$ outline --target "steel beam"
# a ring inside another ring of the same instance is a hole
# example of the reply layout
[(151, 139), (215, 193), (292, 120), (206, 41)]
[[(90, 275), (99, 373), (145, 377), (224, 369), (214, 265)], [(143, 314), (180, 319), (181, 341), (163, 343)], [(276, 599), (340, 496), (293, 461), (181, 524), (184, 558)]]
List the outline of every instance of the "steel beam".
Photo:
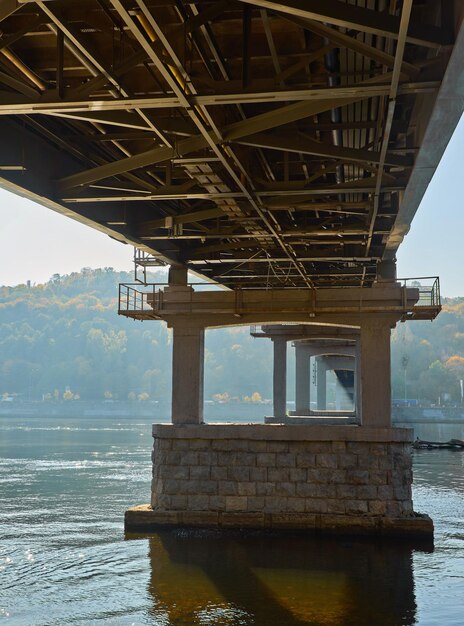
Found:
[[(384, 11), (382, 12), (334, 0), (287, 0), (283, 3), (275, 0), (238, 0), (244, 3), (268, 9), (274, 12), (287, 14), (305, 19), (331, 24), (347, 29), (352, 29), (377, 35), (382, 37), (399, 38), (400, 24), (399, 18)], [(432, 25), (412, 24), (408, 32), (406, 42), (418, 45), (436, 48), (453, 43), (453, 36), (451, 32), (443, 28), (439, 28)]]

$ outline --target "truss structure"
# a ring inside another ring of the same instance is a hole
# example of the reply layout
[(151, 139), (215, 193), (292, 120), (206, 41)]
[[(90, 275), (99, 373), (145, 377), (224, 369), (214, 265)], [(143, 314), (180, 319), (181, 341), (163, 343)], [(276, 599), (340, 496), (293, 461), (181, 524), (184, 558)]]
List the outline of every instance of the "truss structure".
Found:
[[(438, 143), (428, 130), (438, 113), (439, 91), (454, 54), (454, 67), (464, 66), (454, 46), (459, 30), (461, 2), (394, 0), (180, 0), (3, 0), (0, 4), (0, 164), (1, 184), (137, 247), (165, 264), (185, 265), (205, 277), (232, 288), (257, 288), (369, 286), (376, 280), (378, 262), (394, 256), (462, 110), (462, 104), (453, 106)], [(444, 94), (449, 105), (457, 70), (452, 70)], [(422, 176), (420, 167), (429, 167), (430, 177)]]

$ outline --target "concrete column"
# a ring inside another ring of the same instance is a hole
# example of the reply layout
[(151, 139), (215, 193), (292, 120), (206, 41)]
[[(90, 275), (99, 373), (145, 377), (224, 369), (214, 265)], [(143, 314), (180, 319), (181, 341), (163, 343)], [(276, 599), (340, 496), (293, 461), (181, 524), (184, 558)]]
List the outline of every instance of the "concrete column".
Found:
[(327, 366), (325, 357), (319, 357), (316, 359), (317, 367), (316, 373), (317, 389), (317, 410), (326, 410), (327, 406), (326, 395), (326, 382)]
[(353, 397), (353, 402), (355, 414), (358, 420), (361, 414), (360, 381), (360, 342), (358, 339), (355, 346), (354, 382)]
[(204, 329), (200, 327), (177, 324), (173, 326), (173, 357), (172, 380), (172, 423), (177, 424), (203, 424), (204, 359)]
[(274, 416), (280, 418), (286, 416), (286, 375), (287, 365), (286, 361), (287, 353), (287, 341), (282, 338), (276, 338), (272, 340), (273, 342), (274, 352), (273, 375), (273, 402)]
[(295, 376), (295, 411), (297, 415), (301, 415), (308, 414), (310, 409), (310, 355), (306, 346), (297, 342), (295, 345), (296, 367)]
[(366, 317), (361, 324), (360, 341), (360, 378), (361, 422), (363, 426), (376, 427), (391, 427), (391, 393), (390, 370), (390, 342), (391, 320), (378, 316), (376, 317)]
[(335, 407), (336, 411), (340, 411), (341, 409), (342, 399), (344, 395), (344, 391), (343, 387), (341, 383), (337, 378), (336, 382), (335, 395)]

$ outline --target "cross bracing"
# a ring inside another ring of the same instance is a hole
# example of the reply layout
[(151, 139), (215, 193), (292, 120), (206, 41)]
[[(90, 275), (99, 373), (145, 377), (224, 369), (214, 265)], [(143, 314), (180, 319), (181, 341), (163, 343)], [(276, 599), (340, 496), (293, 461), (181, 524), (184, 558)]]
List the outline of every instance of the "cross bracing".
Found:
[(463, 81), (461, 2), (394, 0), (293, 0), (281, 3), (270, 0), (6, 0), (0, 4), (1, 35), (0, 42), (0, 184), (140, 248), (165, 263), (188, 266), (201, 275), (232, 288), (368, 286), (376, 280), (378, 263), (395, 255), (462, 110), (459, 91)]

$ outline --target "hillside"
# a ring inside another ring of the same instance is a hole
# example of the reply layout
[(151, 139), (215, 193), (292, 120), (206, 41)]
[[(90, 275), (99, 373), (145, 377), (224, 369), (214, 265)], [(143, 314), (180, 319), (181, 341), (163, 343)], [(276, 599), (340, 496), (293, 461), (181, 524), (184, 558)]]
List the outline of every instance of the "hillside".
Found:
[[(56, 274), (47, 283), (33, 286), (0, 287), (0, 394), (10, 394), (26, 399), (80, 398), (87, 400), (110, 399), (152, 399), (167, 400), (170, 393), (170, 332), (162, 322), (136, 322), (117, 315), (117, 295), (119, 282), (132, 282), (132, 275), (107, 268), (94, 270), (85, 267), (81, 272), (63, 276)], [(398, 325), (392, 336), (392, 372), (393, 394), (395, 398), (416, 398), (436, 402), (440, 394), (448, 394), (451, 402), (460, 402), (460, 381), (464, 376), (464, 297), (446, 301), (442, 312), (434, 322), (416, 322)], [(263, 398), (271, 398), (272, 366), (272, 342), (250, 338), (248, 326), (211, 331), (207, 333), (205, 359), (205, 399), (250, 398), (256, 391)], [(166, 276), (160, 272), (151, 274), (151, 280), (162, 282)], [(292, 377), (292, 358), (288, 378)]]

